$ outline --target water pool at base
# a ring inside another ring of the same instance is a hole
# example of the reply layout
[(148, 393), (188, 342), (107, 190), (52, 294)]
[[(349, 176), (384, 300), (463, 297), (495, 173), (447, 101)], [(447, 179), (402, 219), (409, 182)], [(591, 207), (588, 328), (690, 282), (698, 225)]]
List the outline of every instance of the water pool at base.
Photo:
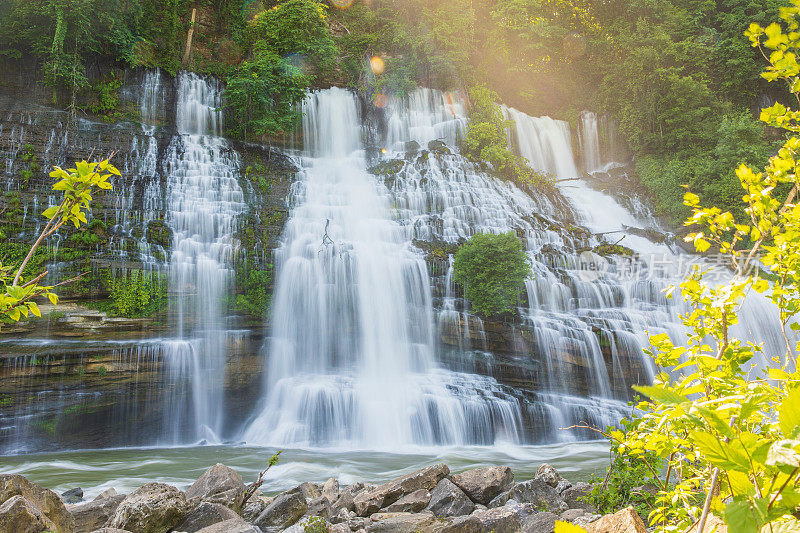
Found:
[[(430, 464), (445, 462), (454, 473), (484, 465), (505, 465), (513, 468), (516, 481), (531, 479), (542, 462), (551, 464), (572, 482), (587, 480), (591, 474), (604, 472), (608, 462), (608, 446), (602, 441), (519, 447), (513, 446), (432, 448), (398, 453), (364, 450), (283, 449), (279, 463), (270, 470), (261, 489), (268, 494), (277, 493), (307, 481), (320, 483), (334, 476), (343, 484), (356, 482), (381, 483)], [(88, 501), (107, 488), (113, 487), (119, 492), (128, 493), (148, 482), (164, 482), (184, 490), (209, 467), (218, 462), (225, 464), (239, 472), (247, 483), (254, 481), (276, 449), (270, 448), (225, 445), (169, 448), (128, 448), (74, 451), (0, 457), (0, 474), (22, 474), (31, 480), (59, 492), (81, 486)]]

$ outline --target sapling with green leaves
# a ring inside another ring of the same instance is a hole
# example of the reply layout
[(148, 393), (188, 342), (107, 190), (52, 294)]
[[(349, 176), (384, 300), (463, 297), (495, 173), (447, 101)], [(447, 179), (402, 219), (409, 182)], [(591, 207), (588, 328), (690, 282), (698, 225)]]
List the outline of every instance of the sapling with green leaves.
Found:
[(109, 180), (113, 175), (120, 176), (120, 172), (110, 163), (109, 159), (95, 162), (80, 161), (72, 168), (65, 170), (56, 166), (49, 176), (57, 178), (52, 190), (63, 192), (61, 204), (47, 208), (43, 214), (48, 220), (24, 259), (19, 265), (3, 265), (0, 261), (0, 282), (4, 287), (2, 298), (0, 302), (0, 324), (9, 320), (18, 321), (31, 315), (39, 317), (41, 314), (35, 299), (39, 297), (46, 296), (54, 306), (59, 298), (53, 291), (54, 287), (74, 281), (77, 277), (52, 286), (39, 285), (47, 275), (47, 270), (26, 276), (26, 269), (43, 242), (66, 224), (72, 223), (76, 229), (87, 223), (87, 215), (91, 210), (92, 195), (97, 190), (107, 190), (113, 188)]

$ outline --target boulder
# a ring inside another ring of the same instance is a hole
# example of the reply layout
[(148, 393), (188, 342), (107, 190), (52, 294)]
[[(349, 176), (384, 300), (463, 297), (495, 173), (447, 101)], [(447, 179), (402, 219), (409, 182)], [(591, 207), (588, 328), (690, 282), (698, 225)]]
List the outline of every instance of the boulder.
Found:
[(209, 526), (228, 520), (237, 519), (241, 519), (235, 512), (228, 507), (221, 504), (202, 501), (188, 512), (181, 522), (174, 528), (178, 531), (188, 533), (193, 533)]
[(107, 498), (97, 499), (89, 502), (67, 506), (67, 510), (74, 516), (75, 525), (74, 533), (88, 533), (94, 531), (103, 527), (114, 514), (121, 502), (125, 499), (125, 495), (118, 495)]
[(393, 503), (404, 495), (409, 494), (420, 489), (430, 490), (434, 488), (438, 482), (449, 474), (449, 468), (443, 462), (416, 471), (374, 488), (360, 492), (354, 497), (354, 510), (360, 516), (368, 516)]
[(464, 492), (449, 479), (445, 478), (440, 481), (430, 494), (430, 502), (426, 510), (431, 512), (437, 517), (449, 517), (467, 515), (473, 512), (475, 505)]
[(602, 518), (602, 515), (596, 514), (588, 513), (584, 515), (574, 519), (572, 523), (581, 527), (586, 528), (591, 524)]
[(572, 522), (576, 520), (589, 514), (586, 510), (577, 508), (575, 509), (569, 509), (561, 513), (559, 519), (563, 521)]
[(372, 523), (365, 528), (367, 533), (415, 533), (431, 527), (436, 523), (436, 518), (430, 513), (376, 513), (371, 516)]
[(196, 533), (262, 533), (260, 529), (246, 522), (240, 518), (234, 518), (203, 528)]
[(545, 462), (538, 469), (533, 479), (540, 479), (551, 487), (556, 488), (563, 479), (559, 472), (555, 468)]
[(529, 503), (533, 504), (542, 511), (546, 510), (558, 513), (568, 509), (568, 505), (562, 500), (554, 488), (547, 484), (541, 479), (532, 479), (518, 484), (494, 498), (489, 504), (489, 508), (503, 507), (508, 501), (515, 501), (519, 503)]
[(77, 488), (70, 489), (66, 491), (61, 494), (62, 501), (67, 504), (75, 504), (83, 501), (83, 490), (79, 487), (75, 487)]
[(587, 483), (578, 483), (565, 490), (560, 496), (570, 509), (575, 508), (584, 509), (588, 511), (593, 511), (593, 508), (585, 499), (591, 489), (591, 485)]
[(476, 512), (470, 516), (478, 520), (483, 531), (487, 532), (502, 533), (515, 533), (521, 531), (521, 520), (517, 509), (509, 506), (505, 506)]
[(242, 476), (232, 469), (222, 464), (218, 463), (205, 471), (199, 479), (186, 490), (186, 498), (191, 499), (196, 498), (208, 502), (221, 504), (237, 512), (241, 511), (245, 488)]
[(562, 494), (565, 490), (573, 486), (573, 485), (570, 481), (563, 479), (556, 485), (555, 489), (558, 494)]
[(242, 512), (242, 517), (249, 522), (253, 522), (264, 510), (274, 498), (253, 495), (243, 507)]
[(316, 517), (320, 517), (328, 521), (329, 521), (332, 515), (331, 509), (331, 505), (327, 498), (321, 496), (308, 502), (308, 507), (306, 513), (308, 515)]
[(0, 505), (15, 496), (21, 496), (53, 524), (49, 526), (58, 533), (71, 532), (74, 528), (74, 520), (72, 516), (67, 510), (61, 498), (54, 492), (30, 481), (20, 475), (0, 475)]
[[(388, 512), (418, 512), (426, 508), (431, 500), (431, 492), (425, 489), (420, 489), (404, 496), (384, 509)], [(444, 481), (444, 479), (438, 483), (440, 484)]]
[(319, 517), (307, 516), (283, 531), (282, 533), (329, 533), (331, 525), (328, 521)]
[(475, 503), (487, 504), (498, 495), (509, 488), (513, 482), (513, 472), (509, 467), (503, 466), (491, 466), (473, 469), (462, 473), (451, 476), (451, 481), (467, 494)]
[(265, 531), (280, 531), (290, 526), (296, 522), (306, 513), (307, 507), (306, 499), (301, 492), (292, 492), (284, 493), (275, 497), (259, 516), (255, 519), (254, 524)]
[(160, 483), (148, 483), (131, 493), (120, 503), (115, 512), (106, 525), (113, 528), (126, 529), (140, 533), (166, 533), (181, 521), (188, 511), (188, 505), (184, 493), (172, 486)]
[(437, 529), (437, 533), (483, 533), (482, 524), (478, 519), (473, 516), (463, 516), (456, 518)]
[(307, 500), (314, 500), (321, 497), (321, 487), (313, 483), (305, 482), (294, 488), (294, 490), (299, 490)]
[(350, 533), (351, 531), (350, 526), (345, 523), (338, 523), (330, 526), (327, 533)]
[(92, 533), (134, 533), (127, 530), (119, 529), (117, 528), (103, 527), (98, 529), (91, 532)]
[(43, 531), (48, 531), (55, 528), (54, 523), (47, 518), (37, 507), (20, 495), (15, 495), (4, 502), (0, 507), (0, 531), (11, 533), (40, 533)]
[(95, 500), (99, 500), (107, 498), (118, 495), (117, 491), (112, 487), (111, 487), (102, 492), (97, 496), (93, 499)]
[(335, 503), (339, 496), (340, 489), (339, 484), (337, 479), (333, 478), (329, 478), (323, 485), (321, 491), (322, 497), (327, 499), (331, 505)]
[(560, 518), (552, 512), (540, 512), (529, 516), (522, 521), (521, 529), (522, 533), (554, 533), (555, 522)]
[(585, 527), (588, 533), (647, 533), (647, 528), (633, 507), (629, 507), (615, 513), (606, 515)]

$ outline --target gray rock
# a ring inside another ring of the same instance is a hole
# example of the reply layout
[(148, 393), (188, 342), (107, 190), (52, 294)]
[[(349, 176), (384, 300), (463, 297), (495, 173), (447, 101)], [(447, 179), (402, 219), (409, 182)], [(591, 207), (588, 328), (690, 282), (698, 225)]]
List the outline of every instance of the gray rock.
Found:
[(222, 464), (218, 463), (205, 471), (199, 479), (186, 490), (186, 498), (191, 499), (196, 498), (208, 502), (221, 504), (237, 512), (241, 511), (245, 488), (242, 476), (232, 469)]
[(345, 523), (338, 523), (330, 526), (328, 533), (350, 533), (351, 531), (350, 526)]
[(577, 519), (588, 515), (589, 514), (586, 510), (577, 508), (575, 509), (569, 509), (561, 513), (560, 520), (569, 522), (573, 522)]
[(104, 527), (98, 529), (91, 532), (92, 533), (133, 533), (131, 531), (116, 528)]
[(93, 499), (95, 500), (99, 500), (112, 497), (113, 496), (117, 496), (118, 494), (116, 490), (112, 487), (111, 487), (102, 492), (97, 496)]
[(339, 496), (331, 508), (332, 513), (337, 514), (340, 510), (353, 511), (355, 507), (354, 500), (354, 494), (349, 490), (343, 490), (339, 495)]
[(232, 519), (242, 519), (233, 510), (221, 504), (202, 501), (186, 514), (185, 518), (174, 528), (178, 531), (186, 533), (193, 533), (212, 525)]
[(403, 496), (420, 489), (432, 490), (439, 481), (449, 474), (449, 468), (443, 462), (416, 471), (374, 488), (360, 492), (354, 497), (354, 504), (355, 512), (360, 516), (368, 516), (393, 503)]
[(290, 526), (299, 520), (305, 513), (307, 509), (307, 504), (305, 498), (301, 492), (288, 492), (275, 497), (254, 522), (255, 525), (266, 531), (279, 531)]
[(473, 469), (462, 473), (451, 476), (451, 480), (472, 499), (475, 503), (487, 504), (498, 495), (509, 488), (513, 482), (513, 472), (509, 467), (501, 466), (491, 466)]
[(559, 482), (563, 479), (559, 472), (555, 468), (548, 464), (544, 462), (538, 469), (533, 479), (540, 479), (550, 486), (556, 488)]
[(337, 479), (333, 478), (329, 478), (322, 486), (322, 496), (328, 500), (330, 504), (334, 504), (339, 496), (340, 489), (339, 484)]
[(436, 518), (430, 513), (376, 513), (370, 517), (373, 522), (366, 527), (366, 533), (414, 533), (425, 530), (436, 523)]
[(584, 528), (597, 521), (603, 517), (599, 514), (588, 513), (573, 520), (574, 524)]
[(296, 523), (283, 531), (282, 533), (304, 533), (308, 532), (321, 533), (329, 533), (331, 525), (328, 521), (320, 517), (310, 516), (306, 516)]
[(555, 522), (560, 518), (556, 515), (549, 512), (540, 512), (527, 517), (522, 522), (521, 529), (522, 533), (553, 533), (554, 531)]
[(321, 487), (313, 483), (305, 482), (296, 487), (296, 490), (299, 490), (308, 501), (314, 500), (321, 497)]
[(246, 522), (240, 518), (235, 518), (206, 527), (198, 531), (197, 533), (263, 533), (259, 528)]
[(560, 496), (570, 509), (575, 508), (584, 509), (590, 511), (594, 511), (593, 507), (588, 503), (585, 499), (591, 489), (591, 485), (587, 483), (577, 483), (577, 484), (565, 490)]
[(71, 532), (74, 528), (74, 520), (72, 516), (67, 510), (61, 498), (54, 492), (28, 480), (20, 475), (0, 475), (0, 505), (15, 496), (21, 496), (54, 525), (50, 527), (58, 533)]
[(535, 505), (539, 511), (551, 511), (557, 513), (562, 512), (568, 508), (567, 504), (563, 501), (554, 488), (547, 484), (541, 479), (535, 479), (519, 483), (509, 490), (499, 495), (489, 503), (489, 508), (495, 508), (504, 506), (508, 501), (515, 501), (519, 503), (529, 503)]
[(320, 517), (328, 522), (333, 514), (331, 511), (331, 505), (327, 498), (321, 496), (309, 502), (308, 503), (308, 507), (306, 513), (311, 516)]
[(68, 505), (67, 510), (73, 515), (75, 522), (74, 533), (88, 533), (103, 527), (114, 514), (121, 502), (125, 499), (125, 495), (117, 495), (106, 498), (93, 500), (82, 504)]
[(555, 488), (556, 492), (560, 494), (561, 494), (567, 489), (573, 486), (573, 484), (569, 481), (565, 479), (562, 479)]
[(11, 533), (40, 533), (55, 527), (52, 521), (45, 517), (39, 509), (19, 494), (6, 500), (0, 507), (0, 531)]
[(521, 520), (517, 509), (509, 506), (506, 506), (475, 512), (471, 516), (479, 521), (483, 531), (487, 532), (502, 533), (518, 533), (521, 529)]
[(108, 527), (131, 530), (137, 533), (166, 533), (181, 521), (189, 509), (184, 493), (172, 486), (160, 483), (148, 483), (130, 494), (120, 503), (115, 512), (106, 525)]
[(430, 502), (426, 509), (438, 517), (448, 517), (468, 515), (475, 509), (475, 505), (460, 488), (447, 478), (440, 481), (430, 494)]
[(274, 498), (253, 495), (243, 507), (242, 512), (242, 517), (249, 522), (253, 522), (264, 510)]
[(83, 501), (83, 490), (79, 487), (75, 487), (77, 488), (70, 489), (66, 491), (61, 494), (62, 501), (67, 504), (75, 504)]
[(458, 517), (447, 523), (437, 530), (437, 533), (483, 533), (482, 522), (473, 516), (461, 516), (463, 517)]
[[(404, 496), (384, 509), (388, 512), (418, 512), (424, 509), (428, 505), (431, 500), (431, 492), (425, 489), (420, 489)], [(441, 484), (444, 480), (443, 480), (438, 483)]]

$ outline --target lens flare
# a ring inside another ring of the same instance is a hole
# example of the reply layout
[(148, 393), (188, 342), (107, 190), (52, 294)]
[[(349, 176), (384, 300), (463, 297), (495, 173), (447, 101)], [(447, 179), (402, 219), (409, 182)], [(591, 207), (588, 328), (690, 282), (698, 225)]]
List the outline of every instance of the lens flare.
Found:
[(382, 93), (379, 93), (374, 96), (373, 101), (374, 105), (379, 108), (383, 108), (387, 106), (389, 102), (388, 96)]
[(582, 35), (575, 33), (564, 36), (563, 43), (563, 49), (566, 56), (572, 58), (576, 58), (581, 56), (585, 53), (586, 47), (585, 39)]
[(292, 70), (297, 70), (301, 74), (308, 74), (308, 64), (304, 56), (298, 53), (294, 53), (288, 55), (283, 58), (284, 65), (287, 69)]
[(370, 68), (374, 74), (378, 75), (382, 74), (385, 70), (385, 62), (381, 57), (377, 56), (373, 56), (370, 60)]
[(331, 0), (332, 4), (337, 7), (341, 9), (345, 9), (351, 6), (353, 2), (353, 0)]

